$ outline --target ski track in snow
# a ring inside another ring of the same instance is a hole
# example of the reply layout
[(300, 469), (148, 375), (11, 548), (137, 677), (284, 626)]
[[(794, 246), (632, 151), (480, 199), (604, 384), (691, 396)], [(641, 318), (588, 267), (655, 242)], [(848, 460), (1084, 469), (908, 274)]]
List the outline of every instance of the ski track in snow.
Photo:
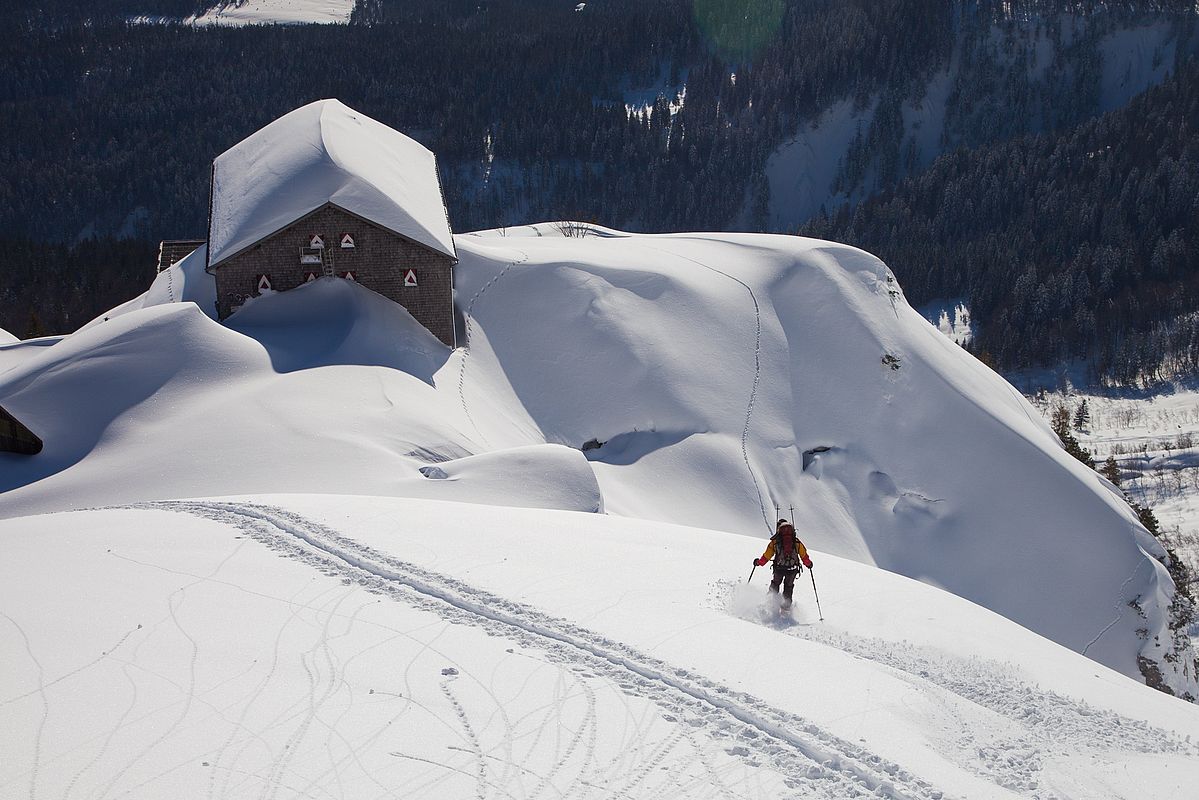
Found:
[(29, 795), (31, 799), (36, 797), (44, 730), (49, 717), (49, 703), (46, 691), (45, 672), (41, 663), (34, 653), (32, 646), (25, 631), (19, 623), (6, 613), (0, 612), (0, 616), (8, 620), (16, 630), (22, 641), (27, 655), (36, 669), (38, 688), (34, 693), (39, 694), (42, 710), (34, 741), (32, 764), (30, 775)]
[(1113, 627), (1123, 618), (1126, 608), (1126, 602), (1124, 599), (1124, 591), (1128, 584), (1133, 581), (1135, 577), (1142, 567), (1148, 561), (1142, 560), (1137, 563), (1133, 571), (1120, 586), (1115, 603), (1115, 608), (1116, 614), (1112, 621), (1107, 624), (1081, 651), (1083, 655), (1102, 638), (1105, 633)]
[[(964, 658), (930, 647), (848, 634), (830, 625), (773, 624), (788, 634), (816, 642), (892, 669), (903, 679), (921, 687), (923, 697), (955, 696), (999, 716), (996, 726), (965, 720), (947, 697), (942, 710), (961, 721), (941, 751), (948, 754), (958, 750), (958, 765), (1006, 789), (1035, 798), (1055, 798), (1059, 795), (1038, 785), (1043, 762), (1046, 758), (1118, 750), (1149, 754), (1199, 755), (1199, 747), (1168, 731), (1049, 691), (1021, 679), (1011, 665), (980, 658)], [(722, 580), (713, 587), (711, 606), (729, 610), (735, 593), (742, 584)]]
[(761, 348), (762, 330), (761, 309), (752, 287), (747, 283), (725, 271), (680, 253), (652, 246), (645, 245), (650, 249), (683, 259), (732, 280), (746, 290), (754, 306), (756, 329), (754, 351), (754, 375), (747, 406), (741, 440), (741, 450), (744, 462), (755, 488), (764, 522), (768, 530), (773, 533), (774, 529), (774, 521), (769, 518), (760, 485), (749, 459), (748, 446), (753, 409), (756, 402), (761, 374)]
[[(628, 797), (682, 741), (701, 731), (719, 743), (727, 753), (757, 767), (765, 761), (800, 798), (882, 797), (939, 800), (943, 794), (928, 782), (856, 744), (843, 740), (797, 715), (781, 711), (756, 698), (671, 665), (584, 628), (445, 576), (388, 556), (349, 539), (330, 528), (281, 508), (247, 503), (172, 501), (132, 505), (126, 508), (176, 511), (227, 524), (286, 556), (320, 568), (327, 575), (435, 614), (450, 622), (475, 626), (542, 652), (585, 677), (600, 677), (630, 694), (653, 701), (676, 730), (628, 779), (628, 784), (609, 793)], [(483, 758), (473, 776), (481, 794), (487, 786), (499, 788), (491, 779)], [(727, 796), (729, 788), (718, 782), (716, 789)], [(478, 752), (478, 742), (467, 737), (473, 752)], [(594, 738), (595, 721), (585, 723)]]
[[(187, 640), (190, 650), (188, 662), (188, 686), (178, 687), (183, 698), (179, 712), (171, 722), (157, 737), (128, 760), (122, 768), (114, 773), (100, 791), (100, 797), (108, 796), (125, 777), (141, 762), (179, 730), (186, 720), (193, 704), (197, 698), (196, 672), (199, 655), (199, 648), (196, 641), (180, 622), (177, 613), (182, 604), (186, 600), (187, 590), (215, 576), (228, 561), (232, 559), (239, 549), (239, 545), (223, 558), (206, 576), (198, 578), (176, 590), (167, 598), (167, 611), (172, 624), (182, 637)], [(124, 795), (134, 790), (130, 788)]]

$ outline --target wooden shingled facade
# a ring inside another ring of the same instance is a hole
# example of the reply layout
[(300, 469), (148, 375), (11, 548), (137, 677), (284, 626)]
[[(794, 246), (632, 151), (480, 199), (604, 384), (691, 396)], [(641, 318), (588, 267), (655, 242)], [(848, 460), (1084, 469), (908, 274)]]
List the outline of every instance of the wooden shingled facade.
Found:
[(206, 243), (205, 239), (191, 239), (187, 240), (162, 240), (160, 244), (157, 266), (157, 271), (160, 272), (168, 268), (184, 258)]
[(294, 289), (321, 276), (349, 279), (403, 306), (419, 322), (450, 348), (456, 346), (453, 309), (453, 259), (329, 203), (225, 261), (211, 270), (215, 274), (218, 318), (224, 320), (247, 300), (268, 290), (277, 292)]

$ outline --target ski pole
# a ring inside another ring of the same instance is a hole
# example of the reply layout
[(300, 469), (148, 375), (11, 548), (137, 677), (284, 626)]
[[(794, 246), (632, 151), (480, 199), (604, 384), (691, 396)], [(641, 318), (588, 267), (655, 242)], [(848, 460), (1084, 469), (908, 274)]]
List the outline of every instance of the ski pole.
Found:
[(809, 567), (809, 573), (812, 583), (815, 598), (818, 609), (819, 619), (823, 621), (822, 611), (820, 605), (819, 598), (814, 577), (814, 571)]
[(747, 578), (747, 583), (751, 583), (753, 575), (756, 570), (757, 566), (756, 562), (754, 566), (751, 570), (751, 573), (748, 579)]

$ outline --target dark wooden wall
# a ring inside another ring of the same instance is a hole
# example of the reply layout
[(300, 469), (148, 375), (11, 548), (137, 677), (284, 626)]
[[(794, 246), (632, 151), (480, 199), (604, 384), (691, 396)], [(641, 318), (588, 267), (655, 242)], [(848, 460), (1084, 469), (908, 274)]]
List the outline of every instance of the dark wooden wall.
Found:
[[(326, 250), (332, 257), (336, 277), (351, 271), (358, 283), (398, 303), (446, 345), (455, 346), (453, 307), (452, 258), (405, 238), (329, 204), (213, 268), (216, 277), (218, 317), (223, 320), (247, 299), (258, 294), (259, 275), (268, 275), (274, 291), (285, 291), (303, 284), (310, 270), (322, 276), (323, 266), (300, 265), (300, 255), (315, 234), (323, 238)], [(409, 268), (415, 270), (418, 286), (404, 286), (404, 275)], [(341, 236), (347, 232), (354, 238), (355, 247), (347, 250), (340, 247)]]

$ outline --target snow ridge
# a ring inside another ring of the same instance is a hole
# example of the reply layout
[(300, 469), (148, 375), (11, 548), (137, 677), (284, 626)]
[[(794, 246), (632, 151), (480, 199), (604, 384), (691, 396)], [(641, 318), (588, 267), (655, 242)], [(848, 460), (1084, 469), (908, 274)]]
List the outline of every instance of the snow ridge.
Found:
[(171, 501), (133, 505), (126, 508), (176, 511), (227, 524), (286, 556), (316, 566), (323, 572), (434, 613), (446, 619), (491, 630), (545, 652), (585, 674), (599, 674), (664, 708), (667, 720), (723, 740), (732, 740), (728, 753), (744, 759), (764, 758), (806, 797), (843, 798), (868, 792), (880, 797), (937, 800), (944, 794), (922, 779), (862, 747), (839, 738), (799, 716), (781, 711), (756, 698), (673, 666), (576, 625), (436, 573), (390, 557), (355, 542), (327, 527), (280, 508), (249, 503)]

